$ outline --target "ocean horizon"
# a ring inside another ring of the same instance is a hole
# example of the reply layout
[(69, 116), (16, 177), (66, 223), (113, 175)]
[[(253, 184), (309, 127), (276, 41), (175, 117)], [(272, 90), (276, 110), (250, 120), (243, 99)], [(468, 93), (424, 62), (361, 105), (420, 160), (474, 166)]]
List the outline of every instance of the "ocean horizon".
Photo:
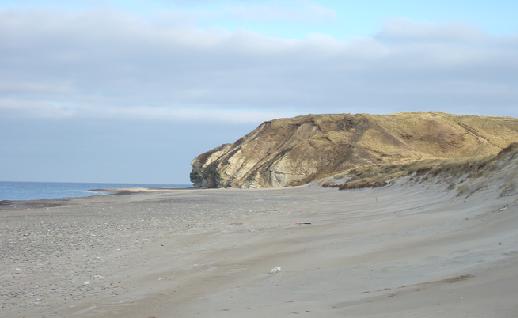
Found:
[(187, 188), (193, 186), (190, 184), (142, 184), (120, 183), (89, 183), (67, 182), (44, 182), (22, 181), (0, 181), (0, 200), (27, 200), (50, 199), (61, 199), (82, 197), (86, 197), (96, 195), (104, 195), (109, 193), (102, 191), (92, 191), (96, 189), (121, 188), (137, 187), (156, 188)]

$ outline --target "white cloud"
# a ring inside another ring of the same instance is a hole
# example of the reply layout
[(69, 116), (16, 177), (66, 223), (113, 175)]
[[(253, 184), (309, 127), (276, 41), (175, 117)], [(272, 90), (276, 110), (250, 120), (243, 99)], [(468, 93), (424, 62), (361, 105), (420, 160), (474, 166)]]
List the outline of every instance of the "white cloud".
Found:
[(121, 106), (78, 104), (70, 105), (48, 101), (42, 101), (11, 99), (0, 99), (0, 112), (10, 116), (23, 115), (27, 115), (44, 119), (48, 118), (55, 119), (64, 119), (78, 117), (86, 119), (129, 119), (171, 121), (191, 121), (214, 122), (243, 123), (255, 123), (275, 118), (293, 117), (296, 113), (269, 111), (259, 111), (251, 109), (242, 108), (234, 109), (193, 107), (137, 106), (125, 107)]
[(323, 21), (336, 18), (336, 12), (333, 10), (309, 1), (302, 1), (287, 1), (283, 4), (278, 3), (248, 4), (234, 5), (224, 8), (221, 12), (223, 16), (228, 15), (228, 18), (251, 21), (291, 21), (308, 23), (313, 22)]
[(112, 11), (75, 12), (0, 11), (0, 112), (14, 116), (133, 118), (152, 120), (206, 120), (236, 122), (251, 122), (300, 113), (337, 112), (387, 112), (407, 110), (438, 110), (465, 113), (487, 113), (517, 115), (518, 90), (518, 37), (494, 37), (467, 26), (418, 24), (406, 21), (391, 21), (380, 33), (369, 38), (345, 41), (323, 34), (313, 34), (300, 40), (270, 37), (245, 31), (234, 32), (163, 23), (163, 18), (143, 18)]
[(30, 94), (53, 93), (71, 93), (71, 88), (68, 83), (56, 83), (52, 85), (40, 82), (21, 82), (15, 83), (7, 81), (1, 82), (0, 80), (0, 94), (16, 94), (20, 93), (25, 94)]
[(383, 30), (378, 34), (378, 38), (386, 39), (394, 41), (398, 40), (416, 42), (425, 41), (429, 43), (438, 42), (470, 42), (483, 41), (489, 37), (478, 29), (462, 24), (454, 24), (452, 23), (439, 25), (430, 23), (417, 23), (413, 21), (405, 19), (394, 19), (385, 23)]

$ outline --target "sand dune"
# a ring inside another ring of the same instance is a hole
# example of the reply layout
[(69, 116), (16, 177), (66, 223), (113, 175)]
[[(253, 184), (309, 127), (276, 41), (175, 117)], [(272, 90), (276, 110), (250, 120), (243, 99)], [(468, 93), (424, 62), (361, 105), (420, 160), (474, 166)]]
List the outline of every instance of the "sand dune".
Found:
[(406, 177), (387, 187), (344, 191), (313, 186), (273, 190), (251, 190), (221, 189), (140, 193), (126, 196), (107, 196), (65, 201), (59, 206), (14, 208), (7, 206), (0, 207), (1, 256), (0, 261), (0, 298), (2, 317), (292, 317), (518, 317), (518, 195), (515, 190), (518, 157), (511, 152), (485, 173), (469, 176), (465, 174), (449, 179), (440, 174), (426, 178)]

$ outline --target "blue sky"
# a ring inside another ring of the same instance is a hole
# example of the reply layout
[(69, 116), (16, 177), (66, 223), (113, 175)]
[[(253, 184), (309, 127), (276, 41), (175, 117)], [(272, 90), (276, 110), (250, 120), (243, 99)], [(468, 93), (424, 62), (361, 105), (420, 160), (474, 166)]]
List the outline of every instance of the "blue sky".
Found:
[(190, 161), (197, 154), (223, 143), (232, 142), (264, 120), (310, 113), (388, 113), (402, 111), (443, 111), (458, 113), (518, 116), (518, 18), (518, 3), (511, 1), (417, 1), (401, 0), (341, 1), (321, 0), (257, 1), (151, 1), (97, 1), (0, 1), (0, 134), (3, 138), (0, 150), (0, 180), (15, 180), (142, 183), (188, 183)]
[[(313, 19), (289, 21), (281, 18), (282, 14), (276, 17), (257, 19), (229, 19), (223, 18), (206, 20), (201, 17), (197, 24), (204, 26), (234, 30), (244, 29), (270, 35), (299, 38), (311, 33), (323, 33), (341, 38), (367, 36), (377, 32), (388, 19), (404, 18), (416, 21), (436, 23), (460, 23), (474, 26), (494, 34), (514, 34), (518, 27), (518, 20), (515, 15), (518, 10), (518, 2), (510, 0), (487, 1), (477, 0), (439, 0), (431, 1), (401, 0), (373, 0), (355, 1), (351, 0), (289, 1), (190, 1), (130, 0), (106, 1), (86, 0), (80, 1), (68, 0), (55, 1), (35, 0), (1, 0), (0, 4), (3, 8), (24, 9), (67, 10), (73, 11), (88, 10), (120, 10), (141, 15), (156, 15), (165, 11), (204, 12), (219, 13), (229, 8), (254, 9), (267, 7), (288, 12), (307, 7), (309, 13), (314, 13), (317, 17)], [(317, 8), (323, 12), (315, 12), (314, 8)]]

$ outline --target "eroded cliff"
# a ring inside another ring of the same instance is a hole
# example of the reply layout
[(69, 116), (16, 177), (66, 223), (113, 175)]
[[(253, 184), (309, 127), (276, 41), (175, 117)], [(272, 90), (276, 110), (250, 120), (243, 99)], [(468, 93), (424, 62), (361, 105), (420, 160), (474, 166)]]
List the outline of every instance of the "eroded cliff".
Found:
[(513, 142), (518, 141), (518, 119), (506, 117), (458, 116), (442, 113), (400, 113), (391, 115), (348, 114), (299, 116), (291, 119), (279, 119), (265, 122), (253, 131), (232, 144), (226, 144), (200, 155), (194, 159), (192, 165), (191, 180), (195, 186), (214, 187), (276, 187), (301, 185), (318, 180), (327, 184), (345, 184), (352, 176), (374, 168), (379, 174), (383, 174), (387, 167), (404, 166), (418, 164), (424, 167), (447, 161), (494, 156)]

